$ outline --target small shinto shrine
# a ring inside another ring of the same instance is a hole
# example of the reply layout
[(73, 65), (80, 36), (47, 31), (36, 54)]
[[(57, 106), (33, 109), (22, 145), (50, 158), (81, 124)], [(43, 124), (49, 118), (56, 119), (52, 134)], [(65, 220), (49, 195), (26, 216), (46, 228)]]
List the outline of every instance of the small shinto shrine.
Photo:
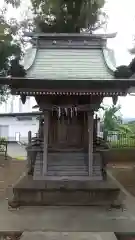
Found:
[(105, 142), (98, 144), (97, 135), (97, 125), (98, 119), (94, 114), (99, 108), (104, 97), (111, 97), (116, 104), (118, 96), (125, 96), (130, 86), (128, 80), (114, 79), (114, 72), (116, 68), (113, 52), (106, 47), (107, 38), (111, 37), (115, 37), (115, 34), (107, 35), (71, 34), (28, 34), (27, 36), (31, 37), (32, 48), (27, 51), (24, 57), (23, 64), (27, 74), (24, 78), (18, 80), (12, 77), (11, 82), (12, 94), (21, 96), (24, 104), (28, 96), (34, 96), (40, 109), (39, 132), (33, 140), (29, 132), (29, 144), (27, 148), (28, 156), (28, 174), (14, 186), (14, 200), (20, 205), (32, 204), (55, 205), (88, 205), (105, 204), (116, 200), (120, 190), (106, 175), (106, 164), (104, 161), (104, 154), (106, 147)]

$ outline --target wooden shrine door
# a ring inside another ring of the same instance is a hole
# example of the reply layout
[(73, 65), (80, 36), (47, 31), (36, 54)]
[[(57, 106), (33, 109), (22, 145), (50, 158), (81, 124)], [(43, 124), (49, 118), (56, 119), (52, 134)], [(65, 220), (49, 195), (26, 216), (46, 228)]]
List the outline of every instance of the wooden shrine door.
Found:
[(69, 117), (62, 116), (59, 118), (56, 116), (51, 116), (49, 136), (49, 146), (52, 148), (59, 150), (78, 150), (76, 151), (80, 150), (80, 151), (84, 149), (86, 145), (86, 141), (88, 131), (86, 119), (85, 119), (84, 115), (77, 115), (79, 116), (74, 116), (71, 118), (67, 118)]

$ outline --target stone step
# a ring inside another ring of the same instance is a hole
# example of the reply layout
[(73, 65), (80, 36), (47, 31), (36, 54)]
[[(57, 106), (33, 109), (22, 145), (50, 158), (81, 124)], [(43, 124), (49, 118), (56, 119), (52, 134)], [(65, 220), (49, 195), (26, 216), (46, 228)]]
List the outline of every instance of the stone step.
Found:
[(70, 160), (75, 161), (73, 160), (77, 161), (76, 160), (78, 161), (87, 160), (88, 159), (87, 155), (86, 157), (84, 156), (80, 156), (66, 155), (66, 154), (62, 156), (60, 155), (48, 156), (48, 160), (57, 160), (55, 161), (59, 160), (60, 161), (61, 160), (62, 161), (66, 160), (69, 161), (67, 160), (72, 161)]
[(87, 153), (79, 152), (68, 152), (64, 151), (66, 152), (60, 152), (50, 153), (47, 155), (52, 156), (58, 156), (56, 155), (62, 156), (66, 156), (64, 155), (71, 156), (88, 156), (88, 154)]
[(84, 165), (80, 166), (78, 166), (66, 165), (68, 166), (64, 165), (66, 166), (60, 165), (62, 166), (55, 165), (51, 165), (53, 166), (48, 166), (48, 170), (64, 170), (62, 169), (68, 170), (72, 170), (70, 171), (75, 170), (87, 170), (88, 168), (89, 167)]
[[(88, 174), (88, 154), (82, 153), (72, 153), (68, 152), (70, 153), (54, 153), (48, 154), (48, 162), (47, 164), (49, 173), (48, 174), (52, 176), (60, 176), (64, 175), (68, 176), (87, 176)], [(34, 176), (36, 179), (36, 176), (42, 176), (43, 160), (42, 154), (38, 154), (37, 157), (34, 170)], [(94, 154), (93, 171), (94, 176), (101, 176), (101, 159), (99, 154)]]
[(69, 171), (48, 171), (48, 174), (46, 175), (53, 176), (88, 176), (88, 171), (71, 171), (73, 172)]
[[(66, 175), (72, 176), (70, 175), (77, 176), (75, 175), (80, 176), (78, 175), (82, 176), (84, 175), (84, 176), (88, 175), (88, 170), (86, 171), (75, 171), (63, 170), (59, 171), (53, 170), (48, 170), (48, 175), (49, 175), (53, 176), (51, 175), (57, 176), (55, 175), (59, 176)], [(42, 176), (42, 172), (41, 170), (37, 170), (34, 172), (34, 176)], [(101, 172), (102, 171), (93, 171), (93, 175), (96, 176), (100, 176), (102, 175)]]
[(88, 161), (82, 160), (77, 160), (67, 159), (69, 160), (65, 159), (60, 160), (62, 159), (54, 160), (50, 160), (52, 159), (48, 160), (48, 165), (60, 165), (58, 164), (65, 165), (63, 164), (72, 165), (82, 165), (87, 163), (88, 165)]
[(38, 181), (28, 178), (22, 180), (22, 182), (18, 183), (14, 188), (14, 200), (20, 205), (50, 205), (54, 206), (69, 205), (83, 205), (81, 206), (88, 205), (105, 205), (108, 203), (112, 203), (116, 199), (120, 192), (120, 189), (115, 185), (110, 182), (85, 180), (87, 181), (75, 181), (73, 180), (66, 182), (64, 180), (56, 181), (57, 180)]
[(43, 232), (37, 231), (39, 232), (24, 232), (22, 235), (21, 240), (44, 240), (42, 239), (51, 240), (53, 239), (58, 240), (73, 240), (77, 239), (79, 240), (83, 239), (88, 240), (117, 240), (114, 233), (108, 232), (109, 233), (104, 232), (100, 233), (88, 232), (57, 232), (59, 231), (53, 232)]

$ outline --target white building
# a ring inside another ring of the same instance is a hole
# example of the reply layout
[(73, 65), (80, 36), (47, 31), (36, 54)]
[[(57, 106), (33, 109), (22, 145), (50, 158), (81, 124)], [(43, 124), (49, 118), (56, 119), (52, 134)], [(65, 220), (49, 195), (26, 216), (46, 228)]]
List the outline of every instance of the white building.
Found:
[[(31, 116), (13, 117), (8, 115), (8, 114), (17, 113), (27, 113), (36, 111), (32, 108), (36, 103), (35, 99), (32, 97), (27, 97), (26, 103), (23, 105), (19, 96), (13, 96), (11, 95), (5, 103), (0, 104), (0, 137), (5, 137), (9, 140), (7, 141), (16, 141), (17, 136), (20, 136), (20, 141), (25, 142), (27, 142), (28, 135), (28, 131), (32, 131), (32, 133), (33, 137), (38, 130), (38, 121), (36, 116)], [(7, 113), (7, 117), (6, 115)]]

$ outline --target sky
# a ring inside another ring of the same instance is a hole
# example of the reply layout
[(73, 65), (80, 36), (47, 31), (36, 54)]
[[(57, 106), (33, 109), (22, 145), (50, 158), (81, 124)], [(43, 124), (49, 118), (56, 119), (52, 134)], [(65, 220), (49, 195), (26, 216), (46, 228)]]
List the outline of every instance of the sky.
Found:
[[(108, 31), (109, 32), (117, 32), (117, 35), (115, 39), (111, 40), (109, 40), (108, 45), (108, 47), (113, 48), (115, 52), (116, 63), (118, 65), (116, 66), (129, 64), (133, 57), (133, 56), (130, 55), (128, 50), (133, 46), (133, 37), (135, 34), (135, 11), (134, 13), (135, 5), (135, 0), (108, 0), (106, 4), (105, 9), (109, 16)], [(131, 118), (135, 118), (135, 110), (134, 105), (135, 101), (135, 97), (131, 96), (126, 96), (128, 97), (123, 97), (119, 98), (118, 103), (119, 104), (120, 104), (122, 108), (121, 110), (123, 117)], [(112, 99), (105, 99), (103, 103), (107, 105), (112, 103)]]
[[(133, 37), (135, 34), (135, 10), (134, 12), (135, 6), (135, 0), (106, 0), (106, 4), (105, 4), (104, 8), (109, 17), (109, 20), (106, 32), (112, 33), (113, 32), (117, 32), (117, 35), (115, 39), (110, 39), (108, 42), (108, 47), (114, 49), (116, 60), (116, 62), (117, 66), (127, 64), (129, 64), (133, 57), (133, 56), (130, 55), (128, 50), (133, 46)], [(118, 104), (122, 105), (121, 106), (121, 112), (124, 118), (135, 118), (135, 110), (134, 105), (135, 101), (135, 97), (131, 96), (127, 96), (125, 97), (119, 97)], [(20, 9), (17, 10), (10, 7), (9, 8), (7, 17), (16, 17), (16, 18), (21, 20), (25, 17), (27, 16), (27, 17), (31, 16), (31, 13), (29, 9), (28, 11), (28, 6), (30, 6), (30, 4), (29, 0), (22, 0), (22, 4)], [(104, 100), (104, 104), (107, 105), (113, 104), (111, 98), (105, 98)], [(0, 0), (0, 7), (2, 7), (3, 3), (4, 0)]]

